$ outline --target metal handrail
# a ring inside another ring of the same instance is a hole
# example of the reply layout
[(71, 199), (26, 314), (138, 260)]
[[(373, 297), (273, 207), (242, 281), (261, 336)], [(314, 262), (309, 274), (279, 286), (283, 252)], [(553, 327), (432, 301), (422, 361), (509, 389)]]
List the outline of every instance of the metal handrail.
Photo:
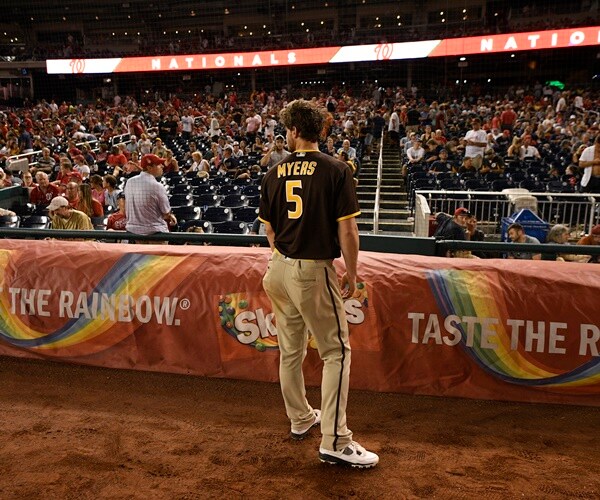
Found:
[[(545, 244), (528, 244), (497, 242), (482, 242), (455, 240), (437, 240), (431, 237), (422, 238), (382, 235), (360, 235), (360, 251), (365, 251), (433, 256), (442, 254), (434, 250), (468, 250), (491, 252), (563, 253), (600, 256), (600, 246)], [(262, 247), (270, 246), (265, 235), (245, 235), (177, 232), (173, 233), (160, 233), (149, 235), (138, 235), (124, 231), (92, 230), (72, 230), (13, 228), (0, 227), (0, 238), (21, 239), (54, 239), (89, 240), (105, 244), (110, 241), (162, 242), (164, 241), (175, 244), (187, 244), (200, 245), (207, 243), (217, 246), (243, 246), (258, 245)]]
[(380, 140), (380, 149), (378, 158), (377, 179), (374, 207), (373, 233), (376, 234), (379, 232), (378, 224), (379, 226), (379, 217), (380, 195), (382, 179), (383, 157), (383, 141), (384, 133), (382, 129), (382, 134)]
[[(6, 158), (8, 166), (12, 161), (18, 160), (26, 157), (29, 161), (29, 157), (33, 157), (37, 155), (41, 155), (43, 150), (37, 150), (27, 153), (21, 153), (16, 155), (12, 155)], [(76, 142), (76, 146), (89, 145), (95, 144), (99, 144), (99, 138), (94, 140), (85, 141), (77, 143)], [(29, 162), (29, 165), (32, 166), (36, 165), (39, 162)], [(91, 148), (94, 152), (98, 150), (98, 148)]]
[(525, 243), (497, 242), (487, 242), (463, 240), (438, 240), (435, 244), (445, 250), (492, 251), (499, 252), (510, 252), (508, 253), (520, 252), (533, 254), (540, 253), (572, 254), (583, 255), (591, 255), (595, 256), (600, 255), (600, 246), (594, 245), (580, 245), (540, 243), (541, 244)]

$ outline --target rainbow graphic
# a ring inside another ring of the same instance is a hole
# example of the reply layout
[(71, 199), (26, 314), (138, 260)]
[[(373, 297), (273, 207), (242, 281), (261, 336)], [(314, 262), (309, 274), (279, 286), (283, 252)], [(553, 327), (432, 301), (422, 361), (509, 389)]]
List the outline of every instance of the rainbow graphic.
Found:
[[(46, 333), (34, 330), (18, 316), (11, 313), (11, 300), (5, 283), (0, 282), (3, 287), (0, 297), (0, 340), (17, 347), (43, 352), (48, 355), (63, 356), (67, 354), (82, 355), (103, 351), (115, 345), (133, 333), (134, 328), (121, 323), (118, 328), (113, 328), (117, 322), (113, 314), (86, 314), (67, 319), (65, 324), (53, 332)], [(100, 297), (117, 297), (127, 295), (134, 301), (147, 294), (182, 262), (181, 257), (129, 253), (122, 256), (101, 279), (93, 289), (87, 292), (88, 299), (86, 310), (98, 310), (98, 303), (92, 303)], [(5, 252), (0, 253), (0, 264), (5, 271), (10, 262)], [(177, 284), (170, 283), (171, 288)]]
[(497, 349), (486, 349), (481, 347), (481, 325), (476, 325), (473, 346), (469, 347), (465, 344), (467, 336), (464, 327), (457, 324), (462, 336), (460, 344), (466, 353), (486, 372), (509, 383), (533, 387), (572, 388), (576, 387), (583, 388), (597, 385), (600, 381), (600, 358), (592, 359), (565, 373), (550, 369), (541, 362), (537, 361), (531, 353), (524, 353), (511, 349), (510, 335), (505, 324), (509, 316), (501, 296), (493, 291), (500, 289), (499, 283), (494, 283), (494, 275), (476, 271), (454, 270), (438, 270), (427, 272), (427, 279), (441, 313), (446, 316), (450, 315), (499, 318), (499, 324), (495, 325), (497, 344)]

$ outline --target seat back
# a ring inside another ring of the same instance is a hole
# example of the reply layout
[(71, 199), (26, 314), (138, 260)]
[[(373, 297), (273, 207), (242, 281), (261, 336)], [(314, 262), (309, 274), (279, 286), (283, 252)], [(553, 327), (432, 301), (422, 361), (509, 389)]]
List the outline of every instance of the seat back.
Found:
[(222, 207), (207, 207), (203, 212), (203, 219), (209, 221), (213, 223), (219, 222), (232, 221), (232, 211), (230, 208)]
[(249, 230), (247, 224), (243, 222), (237, 221), (224, 221), (226, 222), (217, 223), (213, 224), (213, 232), (223, 234), (248, 234)]

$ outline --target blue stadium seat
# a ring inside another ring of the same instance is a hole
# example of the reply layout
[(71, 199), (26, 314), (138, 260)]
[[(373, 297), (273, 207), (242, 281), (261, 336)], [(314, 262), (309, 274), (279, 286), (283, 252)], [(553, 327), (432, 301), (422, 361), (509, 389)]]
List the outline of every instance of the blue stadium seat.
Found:
[(242, 222), (251, 223), (258, 217), (258, 208), (245, 206), (244, 207), (238, 208), (233, 210), (233, 220)]
[(214, 194), (202, 194), (194, 197), (194, 205), (201, 207), (214, 207), (219, 206), (221, 199), (222, 198)]
[(242, 194), (246, 196), (255, 196), (260, 195), (261, 186), (257, 185), (248, 185), (242, 188)]
[(258, 195), (256, 196), (248, 196), (247, 199), (247, 206), (255, 207), (259, 207), (260, 201), (260, 196)]
[(205, 194), (216, 194), (216, 186), (215, 186), (208, 184), (204, 184), (196, 186), (195, 186), (192, 191), (194, 196), (199, 196)]
[(20, 217), (16, 215), (12, 216), (0, 216), (0, 227), (7, 228), (15, 228), (19, 227), (20, 219)]
[(50, 217), (43, 215), (32, 215), (22, 219), (19, 227), (25, 228), (38, 229), (47, 229), (50, 225)]
[(204, 233), (212, 233), (212, 223), (208, 221), (199, 219), (200, 220), (190, 220), (183, 222), (179, 227), (180, 232), (187, 232), (190, 227), (201, 227)]
[(192, 190), (192, 186), (186, 185), (188, 184), (183, 184), (172, 185), (169, 190), (170, 195), (183, 194), (189, 194)]
[(241, 207), (246, 206), (246, 197), (243, 195), (235, 194), (231, 194), (223, 197), (222, 202), (221, 200), (220, 206), (232, 208), (237, 208)]
[(222, 222), (213, 224), (213, 232), (223, 234), (248, 234), (249, 230), (247, 224), (243, 222), (237, 221), (226, 221)]
[(193, 204), (193, 196), (190, 194), (176, 194), (169, 197), (169, 201), (172, 207), (179, 206), (188, 206)]
[(182, 206), (178, 207), (172, 207), (172, 211), (180, 224), (183, 221), (193, 220), (197, 220), (201, 218), (201, 209), (197, 206)]
[(216, 207), (212, 206), (205, 209), (202, 215), (204, 220), (207, 220), (213, 223), (231, 221), (233, 217), (232, 211), (230, 208), (222, 207)]
[(231, 184), (227, 184), (229, 185), (221, 185), (218, 190), (218, 194), (223, 196), (228, 195), (234, 194), (238, 194), (242, 191), (238, 185)]
[(107, 225), (108, 221), (108, 218), (103, 216), (98, 216), (100, 217), (92, 217), (90, 218), (93, 226), (95, 230), (106, 230)]

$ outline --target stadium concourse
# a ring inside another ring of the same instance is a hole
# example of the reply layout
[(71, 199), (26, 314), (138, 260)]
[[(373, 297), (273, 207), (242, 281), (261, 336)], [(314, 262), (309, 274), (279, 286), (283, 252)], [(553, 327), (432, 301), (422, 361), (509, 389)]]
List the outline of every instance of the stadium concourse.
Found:
[[(385, 148), (399, 171), (404, 163), (405, 186), (395, 187), (398, 200), (406, 189), (410, 203), (416, 189), (498, 191), (515, 186), (537, 192), (578, 193), (582, 171), (578, 165), (579, 156), (599, 132), (598, 92), (590, 89), (559, 89), (538, 84), (531, 86), (512, 86), (499, 95), (474, 86), (466, 97), (458, 95), (445, 103), (422, 98), (415, 89), (366, 87), (355, 89), (335, 86), (328, 93), (311, 93), (305, 90), (255, 92), (241, 97), (234, 90), (219, 98), (208, 94), (186, 99), (174, 96), (169, 99), (156, 98), (138, 102), (131, 96), (117, 96), (110, 102), (79, 105), (43, 101), (5, 110), (0, 117), (0, 155), (7, 173), (25, 160), (31, 173), (46, 171), (62, 195), (69, 180), (88, 183), (93, 175), (115, 176), (121, 190), (129, 177), (140, 172), (139, 156), (151, 152), (169, 159), (162, 180), (179, 220), (179, 230), (185, 230), (199, 218), (209, 223), (204, 230), (246, 233), (256, 216), (261, 177), (272, 163), (266, 155), (275, 146), (275, 136), (285, 134), (277, 115), (285, 104), (295, 97), (314, 99), (328, 111), (327, 126), (322, 135), (321, 149), (351, 164), (361, 191), (361, 166), (367, 167), (375, 161), (377, 140), (384, 131), (384, 142), (398, 149)], [(467, 149), (465, 137), (476, 118), (481, 121), (486, 141), (481, 170), (462, 163)], [(49, 200), (17, 208), (17, 215), (25, 221), (29, 215), (44, 215)], [(100, 183), (91, 193), (104, 207), (105, 216), (116, 208)], [(3, 186), (21, 185), (22, 167), (9, 178), (2, 172)], [(97, 213), (89, 212), (99, 230), (105, 225)], [(415, 150), (417, 138), (421, 143), (416, 161), (406, 155)], [(72, 165), (76, 176), (64, 175), (63, 164)], [(390, 119), (398, 121), (398, 133), (392, 137)], [(30, 192), (36, 185), (34, 179), (25, 181)], [(445, 151), (444, 161), (440, 161), (441, 150)]]

